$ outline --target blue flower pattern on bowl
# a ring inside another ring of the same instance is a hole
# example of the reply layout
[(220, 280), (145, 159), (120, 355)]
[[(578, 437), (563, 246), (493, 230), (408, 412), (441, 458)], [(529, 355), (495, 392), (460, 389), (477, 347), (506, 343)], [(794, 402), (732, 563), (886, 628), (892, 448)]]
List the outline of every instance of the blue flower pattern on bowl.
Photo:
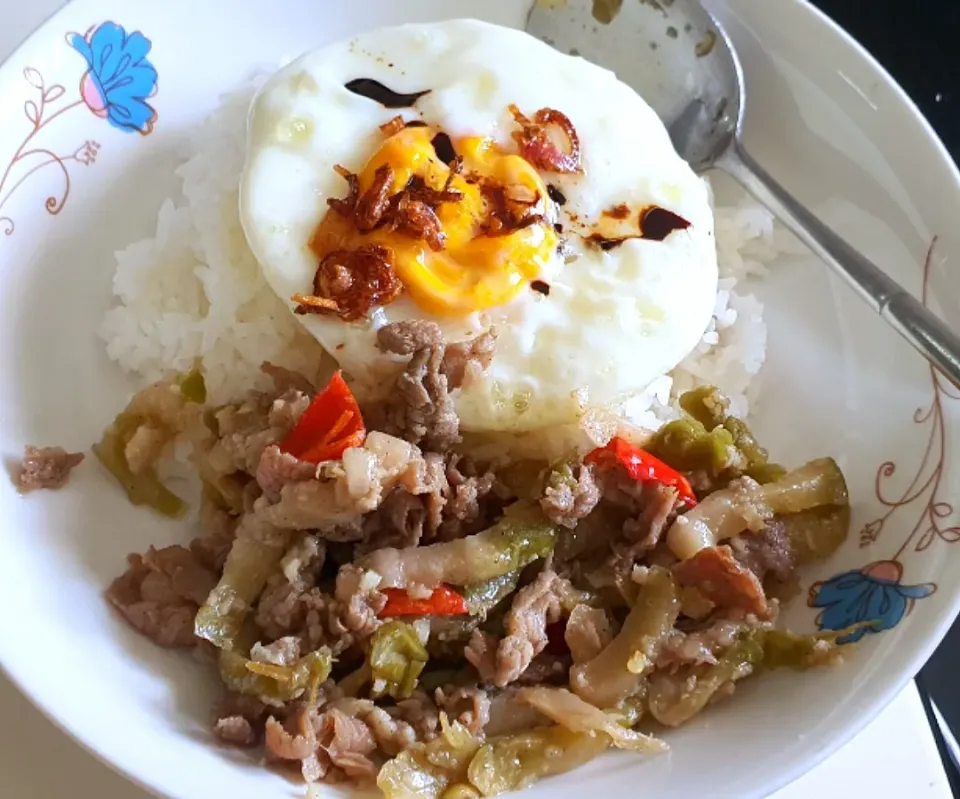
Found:
[(156, 93), (158, 76), (156, 70), (147, 57), (151, 48), (151, 41), (138, 31), (128, 34), (122, 26), (108, 21), (92, 29), (84, 36), (74, 33), (68, 35), (67, 41), (87, 61), (88, 69), (81, 82), (80, 89), (83, 101), (93, 113), (108, 120), (113, 127), (128, 133), (138, 132), (145, 136), (151, 132), (158, 114), (146, 101)]
[(905, 585), (901, 583), (902, 567), (898, 561), (878, 561), (860, 570), (847, 571), (810, 587), (809, 606), (824, 609), (815, 621), (820, 629), (838, 631), (857, 626), (855, 630), (836, 639), (841, 644), (857, 642), (866, 635), (892, 629), (909, 613), (915, 600), (930, 596), (937, 589), (933, 584)]
[[(71, 99), (62, 79), (47, 80), (40, 69), (27, 64), (21, 74), (32, 89), (22, 108), (28, 124), (22, 140), (8, 161), (0, 164), (0, 237), (11, 237), (16, 229), (15, 212), (8, 209), (21, 188), (32, 183), (30, 179), (35, 173), (59, 171), (61, 188), (46, 197), (44, 207), (48, 214), (56, 216), (63, 210), (71, 193), (73, 173), (78, 165), (88, 167), (95, 164), (102, 145), (93, 139), (84, 139), (71, 150), (52, 150), (36, 144), (49, 126), (74, 109), (85, 106), (98, 117), (107, 120), (113, 128), (128, 133), (151, 134), (157, 119), (157, 111), (146, 101), (157, 93), (157, 71), (148, 58), (153, 43), (139, 31), (128, 33), (123, 26), (107, 21), (90, 28), (86, 34), (70, 33), (66, 35), (66, 43), (83, 56), (87, 67), (79, 82), (79, 98)], [(58, 54), (55, 59), (58, 66), (66, 69), (68, 65)]]

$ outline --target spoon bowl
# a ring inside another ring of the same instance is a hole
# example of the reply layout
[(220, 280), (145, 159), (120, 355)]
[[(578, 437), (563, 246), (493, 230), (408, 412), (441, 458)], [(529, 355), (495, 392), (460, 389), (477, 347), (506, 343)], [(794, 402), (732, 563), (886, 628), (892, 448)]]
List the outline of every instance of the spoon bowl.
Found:
[(563, 3), (535, 3), (528, 19), (527, 30), (559, 50), (582, 57), (615, 72), (619, 78), (637, 91), (664, 122), (679, 154), (698, 172), (710, 169), (735, 138), (742, 113), (742, 72), (735, 51), (720, 26), (698, 1), (678, 0), (668, 3), (609, 0), (569, 0)]
[(619, 78), (637, 91), (661, 117), (679, 154), (699, 173), (717, 167), (731, 175), (844, 280), (893, 327), (956, 386), (960, 387), (960, 338), (917, 299), (860, 252), (856, 250), (799, 201), (744, 149), (741, 138), (747, 90), (737, 54), (721, 23), (697, 0), (538, 0), (527, 19), (527, 31), (564, 52), (583, 57), (615, 72)]

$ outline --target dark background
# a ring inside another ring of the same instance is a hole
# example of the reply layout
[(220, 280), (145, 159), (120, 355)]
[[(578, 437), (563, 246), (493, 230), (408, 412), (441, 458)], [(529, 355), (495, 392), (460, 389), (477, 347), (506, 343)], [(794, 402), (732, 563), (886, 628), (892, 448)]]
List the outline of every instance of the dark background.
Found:
[[(893, 76), (910, 95), (937, 131), (955, 159), (960, 161), (960, 0), (811, 0), (857, 39)], [(933, 711), (935, 705), (956, 737), (960, 737), (960, 627), (958, 622), (918, 677), (917, 683), (926, 706), (955, 796), (960, 797), (960, 772), (956, 742), (938, 728)]]
[(956, 159), (960, 159), (960, 2), (956, 0), (812, 0), (813, 4), (825, 12), (857, 39), (896, 79), (915, 101), (936, 129)]

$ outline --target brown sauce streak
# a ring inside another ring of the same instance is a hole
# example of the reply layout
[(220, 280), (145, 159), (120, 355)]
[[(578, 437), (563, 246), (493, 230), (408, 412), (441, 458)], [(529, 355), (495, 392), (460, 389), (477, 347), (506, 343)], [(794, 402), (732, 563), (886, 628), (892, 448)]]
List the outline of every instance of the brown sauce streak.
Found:
[(622, 203), (614, 207), (603, 211), (603, 215), (618, 220), (623, 220), (628, 218), (630, 214), (629, 206), (625, 203)]
[(345, 88), (353, 93), (370, 99), (389, 109), (397, 109), (411, 107), (423, 96), (431, 92), (428, 90), (411, 93), (400, 93), (393, 90), (378, 81), (368, 78), (359, 78), (345, 83)]
[[(639, 239), (662, 242), (673, 232), (687, 229), (692, 225), (689, 221), (669, 210), (656, 206), (650, 206), (641, 212), (638, 220), (640, 228), (639, 233), (612, 237), (605, 236), (598, 233), (591, 234), (586, 240), (604, 251), (611, 251), (630, 239)], [(619, 220), (626, 219), (629, 215), (629, 209), (626, 204), (622, 204), (603, 212), (603, 215)]]
[(669, 210), (656, 206), (652, 206), (642, 211), (640, 217), (641, 238), (656, 241), (663, 241), (674, 231), (687, 229), (692, 225), (689, 221)]
[(548, 184), (547, 189), (548, 197), (559, 206), (564, 206), (568, 200), (559, 188), (551, 184)]
[(531, 282), (530, 286), (532, 290), (545, 296), (549, 296), (550, 292), (550, 285), (542, 280), (535, 280)]
[(443, 132), (439, 132), (433, 138), (431, 143), (438, 158), (449, 166), (456, 161), (458, 157), (450, 136)]

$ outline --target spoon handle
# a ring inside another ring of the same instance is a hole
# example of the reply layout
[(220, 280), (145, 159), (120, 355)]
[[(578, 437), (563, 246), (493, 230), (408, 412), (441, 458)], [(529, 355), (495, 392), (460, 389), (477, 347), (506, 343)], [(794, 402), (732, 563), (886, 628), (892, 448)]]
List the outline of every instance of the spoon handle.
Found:
[(732, 176), (816, 254), (857, 291), (859, 295), (954, 384), (960, 387), (960, 338), (943, 322), (901, 286), (861, 253), (851, 246), (809, 211), (750, 156), (738, 142), (717, 162), (717, 166)]

